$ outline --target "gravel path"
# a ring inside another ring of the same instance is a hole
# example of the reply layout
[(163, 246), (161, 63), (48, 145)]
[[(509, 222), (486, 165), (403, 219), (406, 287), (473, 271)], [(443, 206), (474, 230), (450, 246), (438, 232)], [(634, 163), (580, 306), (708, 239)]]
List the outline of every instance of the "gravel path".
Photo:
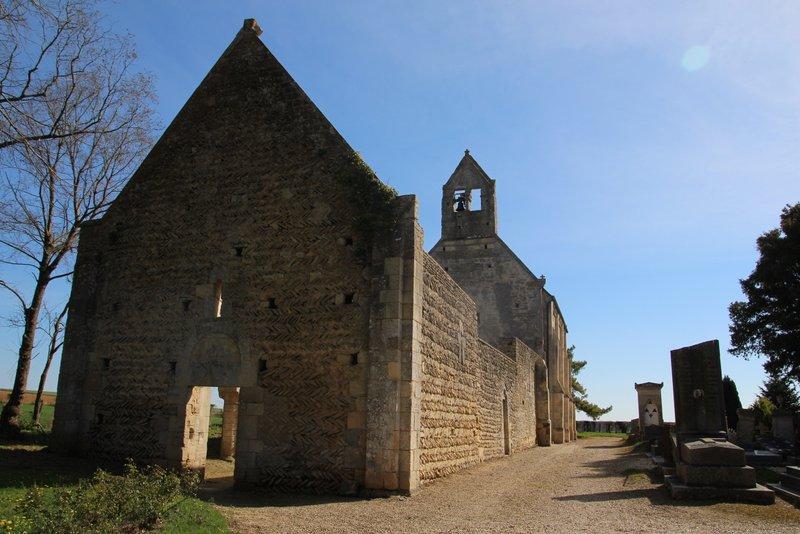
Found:
[(800, 532), (800, 511), (779, 500), (772, 506), (717, 503), (678, 503), (671, 501), (660, 483), (650, 481), (651, 462), (641, 454), (635, 453), (618, 438), (594, 438), (567, 445), (531, 449), (500, 460), (484, 463), (431, 484), (410, 498), (399, 497), (365, 500), (303, 496), (256, 496), (239, 493), (219, 494), (216, 500), (235, 532), (460, 532), (558, 532), (562, 531), (599, 532), (615, 531), (658, 532)]

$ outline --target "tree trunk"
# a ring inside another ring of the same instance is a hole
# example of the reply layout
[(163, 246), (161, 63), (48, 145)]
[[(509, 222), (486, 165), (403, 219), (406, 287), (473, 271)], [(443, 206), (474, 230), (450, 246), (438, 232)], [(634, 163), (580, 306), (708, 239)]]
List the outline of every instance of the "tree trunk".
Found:
[(52, 342), (51, 345), (51, 349), (48, 353), (45, 366), (41, 374), (35, 399), (32, 418), (34, 426), (40, 426), (40, 419), (42, 404), (42, 398), (46, 380), (55, 352), (52, 348)]
[(27, 384), (36, 332), (43, 300), (49, 277), (49, 273), (40, 271), (37, 280), (30, 306), (24, 310), (24, 332), (22, 337), (14, 383), (9, 398), (0, 415), (0, 435), (18, 435), (20, 431), (20, 409)]
[(56, 353), (62, 344), (59, 340), (61, 332), (63, 328), (63, 321), (68, 309), (68, 303), (51, 326), (50, 331), (50, 339), (45, 366), (41, 374), (34, 404), (32, 420), (35, 427), (39, 427), (42, 404), (42, 400), (43, 392), (50, 367)]

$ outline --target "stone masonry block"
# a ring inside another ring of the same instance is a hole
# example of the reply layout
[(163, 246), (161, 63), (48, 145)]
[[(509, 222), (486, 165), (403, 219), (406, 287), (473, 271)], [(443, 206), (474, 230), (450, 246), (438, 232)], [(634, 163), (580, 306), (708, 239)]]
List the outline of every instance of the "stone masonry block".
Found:
[(681, 444), (681, 459), (688, 464), (698, 466), (745, 466), (745, 450), (732, 443), (711, 438), (704, 438), (700, 440)]

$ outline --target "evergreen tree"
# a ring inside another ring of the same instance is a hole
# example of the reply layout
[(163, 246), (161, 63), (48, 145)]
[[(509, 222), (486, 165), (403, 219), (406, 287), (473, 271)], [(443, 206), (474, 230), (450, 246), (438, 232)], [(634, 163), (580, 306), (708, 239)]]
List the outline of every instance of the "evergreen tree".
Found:
[(781, 212), (780, 227), (767, 232), (758, 238), (757, 245), (760, 256), (753, 272), (744, 280), (739, 281), (746, 300), (732, 303), (729, 308), (730, 317), (731, 353), (746, 358), (753, 355), (766, 357), (765, 368), (771, 376), (787, 376), (795, 381), (800, 380), (800, 203), (791, 206), (787, 205)]
[(577, 409), (595, 420), (612, 410), (613, 406), (602, 408), (588, 400), (588, 394), (586, 388), (578, 381), (577, 376), (582, 369), (587, 365), (587, 361), (574, 360), (574, 345), (568, 348), (568, 356), (571, 368), (572, 394), (573, 400)]
[(769, 400), (774, 406), (775, 410), (784, 411), (794, 413), (800, 410), (800, 398), (793, 386), (787, 378), (778, 376), (770, 376), (761, 388), (761, 395)]
[(722, 380), (724, 403), (728, 428), (737, 428), (738, 420), (738, 416), (737, 409), (743, 408), (742, 407), (736, 384), (727, 374)]

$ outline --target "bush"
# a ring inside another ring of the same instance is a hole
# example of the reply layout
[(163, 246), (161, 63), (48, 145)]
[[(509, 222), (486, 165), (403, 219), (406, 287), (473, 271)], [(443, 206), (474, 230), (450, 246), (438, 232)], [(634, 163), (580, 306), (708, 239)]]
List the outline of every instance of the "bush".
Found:
[(193, 473), (179, 474), (156, 466), (139, 469), (130, 460), (125, 466), (123, 476), (113, 475), (98, 469), (91, 478), (79, 481), (76, 487), (47, 489), (36, 486), (30, 489), (15, 509), (16, 515), (8, 522), (0, 526), (0, 531), (10, 532), (45, 533), (55, 532), (69, 534), (149, 530), (159, 526), (169, 510), (184, 498), (194, 494), (199, 483), (199, 477)]
[(758, 396), (750, 407), (755, 413), (755, 421), (758, 426), (763, 426), (770, 429), (772, 425), (772, 414), (775, 409), (774, 405), (766, 396)]

